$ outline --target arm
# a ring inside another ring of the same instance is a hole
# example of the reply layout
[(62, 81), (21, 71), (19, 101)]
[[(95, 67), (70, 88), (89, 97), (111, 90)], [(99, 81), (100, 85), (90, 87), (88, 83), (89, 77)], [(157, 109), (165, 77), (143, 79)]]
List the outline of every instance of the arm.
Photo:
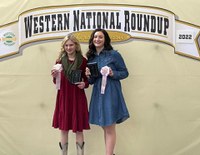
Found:
[(88, 88), (89, 86), (88, 78), (86, 77), (85, 72), (87, 64), (87, 60), (85, 59), (83, 59), (83, 61), (82, 68), (83, 66), (82, 71), (82, 75), (83, 81), (85, 84), (85, 88)]
[[(58, 74), (58, 71), (56, 69), (52, 68), (51, 71), (51, 75), (53, 78), (53, 83), (56, 84), (56, 78)], [(56, 61), (55, 65), (58, 64), (60, 64), (60, 62)]]
[(89, 85), (90, 84), (94, 84), (96, 78), (92, 77), (91, 78), (91, 73), (89, 68), (87, 67), (86, 66), (85, 73), (86, 78), (87, 77)]
[(111, 78), (118, 80), (124, 79), (128, 77), (129, 74), (127, 68), (123, 59), (119, 52), (115, 51), (117, 52), (113, 52), (114, 61), (115, 69), (114, 69), (110, 72), (112, 72), (112, 74)]
[(89, 86), (88, 78), (86, 76), (85, 72), (87, 64), (87, 60), (84, 58), (83, 57), (83, 61), (80, 68), (82, 70), (81, 77), (82, 77), (82, 81), (78, 83), (78, 85), (77, 86), (81, 89), (88, 88)]

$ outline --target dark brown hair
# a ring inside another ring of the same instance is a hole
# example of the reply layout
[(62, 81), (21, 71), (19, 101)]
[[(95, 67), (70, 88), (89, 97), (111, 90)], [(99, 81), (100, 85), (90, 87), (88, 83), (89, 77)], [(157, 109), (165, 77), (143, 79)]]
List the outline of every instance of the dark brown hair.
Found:
[(109, 36), (109, 35), (106, 30), (102, 29), (95, 29), (92, 33), (89, 40), (89, 49), (86, 54), (86, 57), (89, 59), (93, 57), (94, 57), (94, 53), (96, 52), (96, 48), (94, 44), (93, 45), (94, 34), (99, 31), (103, 33), (105, 38), (104, 49), (107, 50), (112, 50), (113, 48), (111, 44), (111, 40)]

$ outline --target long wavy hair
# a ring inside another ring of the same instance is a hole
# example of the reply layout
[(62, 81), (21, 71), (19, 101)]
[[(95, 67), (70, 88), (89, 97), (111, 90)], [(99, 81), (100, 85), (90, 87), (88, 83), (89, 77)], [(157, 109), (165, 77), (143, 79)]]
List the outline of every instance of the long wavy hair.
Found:
[(61, 49), (59, 53), (59, 55), (57, 61), (60, 61), (62, 57), (66, 54), (66, 52), (64, 48), (65, 44), (68, 40), (70, 40), (74, 43), (75, 43), (76, 50), (75, 48), (76, 53), (78, 53), (78, 52), (82, 54), (82, 52), (80, 44), (77, 38), (72, 34), (69, 34), (65, 37), (64, 37), (63, 41), (61, 43)]
[(102, 29), (95, 29), (92, 33), (89, 40), (89, 44), (88, 48), (89, 48), (86, 54), (86, 57), (89, 59), (95, 56), (96, 48), (94, 44), (93, 45), (93, 41), (95, 33), (100, 31), (101, 32), (104, 34), (105, 41), (104, 44), (104, 49), (107, 50), (112, 50), (113, 48), (111, 44), (111, 40), (109, 35), (106, 30)]

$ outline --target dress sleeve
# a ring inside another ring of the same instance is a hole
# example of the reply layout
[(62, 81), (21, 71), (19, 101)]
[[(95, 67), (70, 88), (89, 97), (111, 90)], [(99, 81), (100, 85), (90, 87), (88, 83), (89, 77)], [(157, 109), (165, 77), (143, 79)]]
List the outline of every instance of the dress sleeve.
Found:
[[(56, 83), (56, 79), (57, 78), (53, 77), (53, 80), (52, 80), (55, 85)], [(56, 61), (55, 64), (60, 64), (61, 62), (60, 61)]]
[(128, 77), (129, 73), (126, 66), (124, 61), (120, 53), (116, 51), (114, 53), (113, 51), (114, 62), (115, 68), (117, 69), (113, 70), (113, 74), (112, 78), (118, 80), (124, 79)]
[(85, 72), (87, 64), (87, 60), (84, 58), (83, 57), (83, 62), (81, 67), (82, 71), (82, 76), (83, 80), (85, 83), (85, 88), (88, 88), (89, 86), (88, 78), (86, 77)]

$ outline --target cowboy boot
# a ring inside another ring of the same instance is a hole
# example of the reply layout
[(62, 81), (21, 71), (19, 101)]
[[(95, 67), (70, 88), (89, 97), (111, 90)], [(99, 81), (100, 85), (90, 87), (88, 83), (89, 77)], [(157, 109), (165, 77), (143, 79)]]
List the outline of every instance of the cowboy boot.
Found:
[(84, 142), (81, 144), (77, 142), (76, 143), (77, 151), (77, 155), (84, 155), (84, 145), (85, 143)]
[(61, 149), (61, 155), (67, 155), (68, 153), (68, 143), (64, 144), (61, 144), (61, 142), (59, 142), (59, 145)]

